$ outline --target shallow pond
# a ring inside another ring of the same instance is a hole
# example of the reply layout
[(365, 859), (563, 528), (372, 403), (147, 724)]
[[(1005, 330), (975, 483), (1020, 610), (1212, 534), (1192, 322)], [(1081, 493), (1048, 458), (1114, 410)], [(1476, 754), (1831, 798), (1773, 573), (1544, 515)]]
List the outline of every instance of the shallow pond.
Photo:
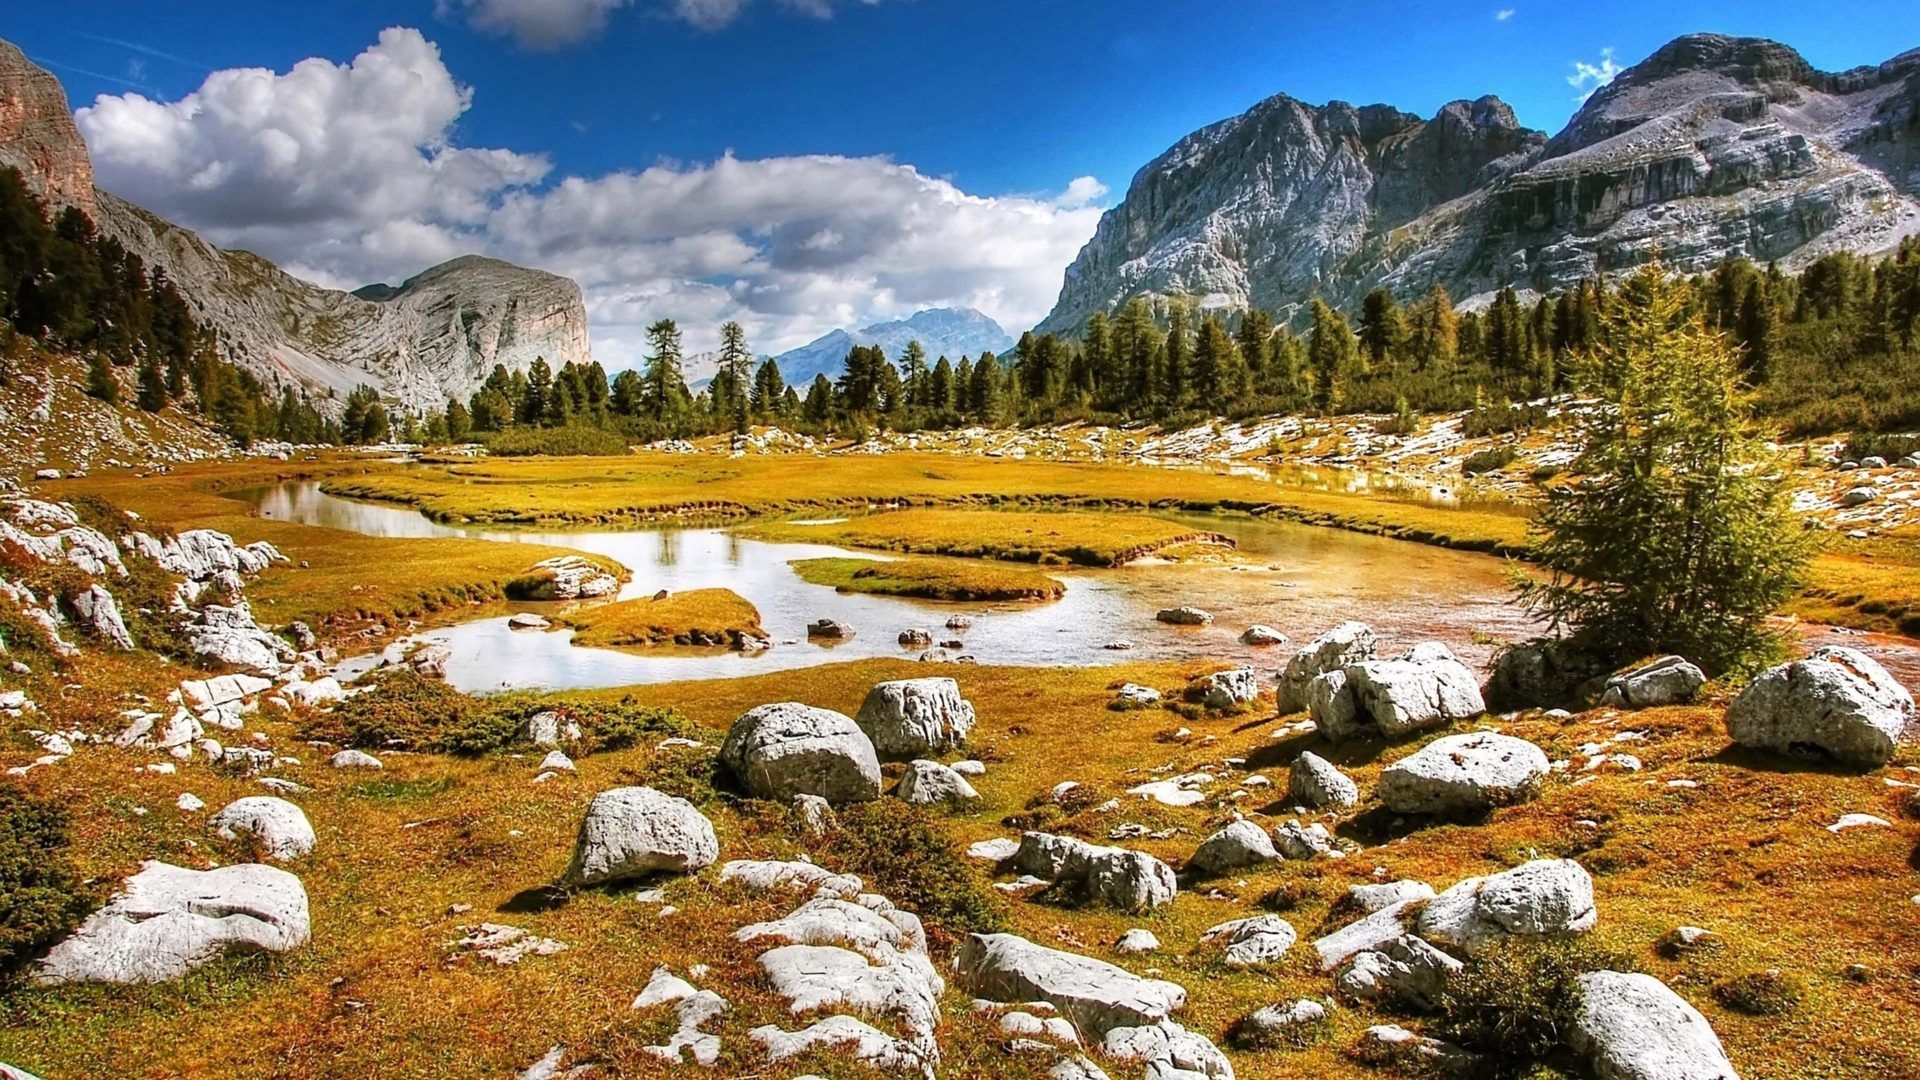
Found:
[[(621, 598), (710, 587), (730, 588), (757, 606), (776, 647), (756, 655), (683, 650), (628, 651), (574, 647), (569, 630), (517, 631), (497, 616), (419, 634), (453, 649), (448, 680), (463, 689), (584, 688), (752, 674), (863, 657), (916, 655), (896, 643), (901, 629), (923, 627), (940, 640), (957, 637), (980, 663), (1078, 667), (1140, 659), (1246, 660), (1277, 667), (1287, 652), (1241, 646), (1237, 635), (1251, 623), (1265, 623), (1302, 642), (1347, 617), (1368, 620), (1392, 646), (1430, 638), (1446, 642), (1471, 664), (1484, 660), (1491, 650), (1480, 640), (1524, 636), (1530, 624), (1507, 600), (1504, 564), (1498, 559), (1332, 530), (1225, 515), (1189, 516), (1184, 521), (1235, 537), (1240, 549), (1233, 564), (1183, 563), (1106, 569), (1050, 568), (1067, 587), (1063, 599), (1050, 603), (947, 603), (841, 593), (802, 581), (789, 566), (793, 560), (835, 555), (887, 556), (822, 545), (762, 542), (716, 528), (580, 531), (467, 528), (434, 522), (410, 509), (342, 499), (322, 493), (315, 482), (294, 482), (244, 494), (265, 517), (388, 537), (451, 536), (571, 547), (616, 559), (634, 573)], [(1215, 614), (1212, 627), (1182, 628), (1158, 623), (1154, 613), (1185, 603)], [(850, 640), (830, 645), (808, 642), (804, 627), (823, 616), (847, 623), (857, 631)], [(974, 620), (966, 631), (946, 631), (945, 620), (958, 613)], [(1118, 652), (1104, 646), (1121, 639), (1135, 648)], [(552, 605), (527, 604), (524, 609), (551, 613)]]
[[(1239, 550), (1229, 563), (1137, 564), (1117, 569), (1049, 568), (1067, 587), (1063, 599), (1050, 603), (948, 603), (842, 593), (802, 581), (789, 566), (793, 560), (851, 554), (884, 560), (888, 555), (831, 546), (757, 541), (718, 527), (600, 531), (470, 528), (437, 523), (410, 509), (342, 499), (321, 492), (316, 482), (302, 480), (242, 494), (265, 517), (386, 537), (456, 537), (570, 547), (618, 560), (633, 572), (621, 599), (713, 587), (729, 588), (754, 604), (775, 647), (757, 655), (700, 650), (620, 650), (574, 647), (571, 630), (515, 631), (501, 615), (417, 634), (453, 650), (447, 679), (462, 690), (481, 692), (514, 688), (575, 689), (748, 675), (861, 658), (917, 656), (896, 642), (901, 629), (923, 628), (938, 640), (957, 639), (983, 664), (1089, 666), (1132, 660), (1218, 660), (1281, 667), (1290, 649), (1244, 647), (1237, 637), (1248, 625), (1263, 622), (1301, 643), (1346, 618), (1368, 622), (1393, 652), (1422, 640), (1442, 641), (1471, 666), (1483, 666), (1497, 644), (1533, 634), (1534, 624), (1510, 602), (1504, 560), (1342, 531), (1232, 515), (1181, 515), (1179, 520), (1235, 538)], [(1911, 685), (1920, 665), (1910, 642), (1870, 636), (1841, 638), (1822, 630), (1809, 634), (1818, 644), (1838, 641), (1868, 649)], [(1154, 620), (1157, 610), (1187, 604), (1216, 616), (1210, 627), (1173, 627)], [(819, 618), (834, 618), (855, 628), (852, 639), (833, 643), (809, 642), (804, 627)], [(343, 664), (343, 674), (358, 674), (373, 662), (366, 656)], [(973, 619), (964, 632), (943, 629), (953, 614)], [(555, 604), (521, 604), (516, 609), (552, 614)], [(1133, 643), (1130, 651), (1105, 648), (1119, 639)]]

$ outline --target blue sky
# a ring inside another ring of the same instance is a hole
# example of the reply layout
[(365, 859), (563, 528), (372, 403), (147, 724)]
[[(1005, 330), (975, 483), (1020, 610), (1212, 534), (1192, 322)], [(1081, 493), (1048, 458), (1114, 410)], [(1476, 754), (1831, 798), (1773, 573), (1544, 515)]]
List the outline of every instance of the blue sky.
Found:
[[(1528, 125), (1556, 131), (1577, 106), (1576, 65), (1630, 64), (1679, 33), (1702, 30), (1777, 37), (1829, 70), (1880, 61), (1920, 43), (1920, 16), (1911, 2), (1793, 3), (1282, 3), (1247, 0), (418, 0), (410, 3), (70, 2), (9, 5), (0, 32), (58, 74), (77, 109), (112, 98), (81, 116), (105, 186), (332, 285), (403, 275), (459, 250), (483, 250), (573, 274), (587, 286), (597, 337), (620, 361), (650, 313), (682, 317), (696, 345), (721, 317), (740, 317), (768, 348), (790, 345), (846, 321), (895, 316), (934, 302), (973, 303), (1015, 326), (1042, 315), (1065, 264), (1138, 167), (1185, 133), (1282, 90), (1307, 101), (1387, 102), (1426, 116), (1451, 98), (1501, 95)], [(416, 82), (350, 77), (350, 66), (371, 49)], [(236, 80), (193, 99), (214, 71), (266, 68), (273, 81)], [(921, 227), (941, 206), (959, 207), (960, 222)], [(298, 80), (284, 76), (308, 57), (327, 62)], [(847, 158), (836, 173), (803, 155)], [(384, 40), (388, 26), (418, 33)], [(885, 173), (878, 158), (912, 170)]]

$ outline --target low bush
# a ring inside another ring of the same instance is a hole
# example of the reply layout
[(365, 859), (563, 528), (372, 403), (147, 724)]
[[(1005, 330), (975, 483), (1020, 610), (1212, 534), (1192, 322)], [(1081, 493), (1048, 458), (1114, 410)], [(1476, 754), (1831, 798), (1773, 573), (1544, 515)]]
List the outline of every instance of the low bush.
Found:
[(891, 798), (850, 805), (837, 811), (840, 828), (831, 834), (828, 842), (843, 871), (860, 874), (896, 902), (916, 912), (927, 924), (930, 934), (952, 941), (967, 933), (998, 931), (1007, 925), (1004, 904), (932, 814)]
[(471, 757), (526, 747), (526, 721), (538, 712), (553, 710), (580, 727), (582, 752), (615, 750), (633, 746), (644, 739), (697, 734), (696, 726), (676, 710), (640, 705), (629, 697), (613, 702), (522, 693), (480, 698), (404, 669), (398, 668), (370, 675), (371, 691), (351, 696), (304, 726), (301, 737), (362, 749), (401, 747)]
[(1476, 476), (1500, 470), (1512, 464), (1517, 458), (1517, 452), (1510, 446), (1503, 445), (1479, 450), (1467, 456), (1462, 463), (1463, 472), (1470, 476)]
[(94, 906), (94, 899), (82, 891), (72, 871), (67, 853), (69, 818), (60, 806), (30, 798), (21, 789), (0, 785), (0, 980), (8, 979), (39, 954), (68, 935)]
[(1497, 1058), (1496, 1074), (1508, 1077), (1525, 1076), (1534, 1063), (1563, 1047), (1580, 1008), (1579, 976), (1595, 970), (1633, 971), (1626, 959), (1598, 950), (1580, 938), (1531, 939), (1515, 937), (1492, 944), (1449, 982), (1440, 1001), (1440, 1028), (1448, 1038)]
[(1713, 995), (1723, 1006), (1738, 1012), (1756, 1016), (1777, 1016), (1793, 1011), (1803, 1001), (1804, 989), (1799, 980), (1775, 968), (1732, 977), (1714, 986)]

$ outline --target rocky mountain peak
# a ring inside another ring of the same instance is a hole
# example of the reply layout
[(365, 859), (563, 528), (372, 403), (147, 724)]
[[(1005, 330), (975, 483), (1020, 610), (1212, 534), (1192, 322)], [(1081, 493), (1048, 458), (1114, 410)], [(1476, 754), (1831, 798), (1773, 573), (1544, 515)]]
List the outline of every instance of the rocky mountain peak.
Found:
[(90, 160), (83, 140), (75, 124), (63, 88), (54, 76), (31, 62), (22, 51), (10, 43), (0, 39), (0, 166), (20, 169), (30, 188), (42, 197), (59, 204), (78, 206), (92, 216), (97, 214)]
[(1621, 273), (1656, 256), (1685, 270), (1703, 269), (1734, 253), (1794, 266), (1832, 249), (1880, 252), (1920, 229), (1920, 138), (1920, 49), (1880, 65), (1838, 74), (1817, 71), (1791, 47), (1761, 39), (1702, 34), (1677, 38), (1594, 94), (1553, 139), (1524, 127), (1498, 97), (1450, 102), (1425, 122), (1389, 106), (1307, 105), (1283, 94), (1186, 137), (1145, 167), (1066, 273), (1061, 296), (1041, 329), (1077, 334), (1087, 316), (1138, 296), (1183, 297), (1220, 307), (1258, 306), (1289, 315), (1316, 294), (1350, 310), (1375, 286), (1409, 298), (1440, 284), (1471, 304), (1505, 285), (1550, 292), (1592, 275)]

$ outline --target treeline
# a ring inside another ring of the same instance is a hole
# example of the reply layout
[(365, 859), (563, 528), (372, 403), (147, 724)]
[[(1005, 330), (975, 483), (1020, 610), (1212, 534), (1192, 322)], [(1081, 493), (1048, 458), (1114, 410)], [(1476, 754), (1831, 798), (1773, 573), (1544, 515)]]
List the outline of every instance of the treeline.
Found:
[[(1279, 413), (1391, 413), (1411, 424), (1415, 413), (1470, 410), (1475, 433), (1528, 426), (1546, 412), (1517, 404), (1564, 391), (1573, 360), (1596, 346), (1615, 305), (1637, 302), (1622, 287), (1595, 281), (1529, 303), (1508, 287), (1480, 311), (1459, 311), (1443, 287), (1407, 303), (1377, 289), (1351, 315), (1311, 300), (1298, 331), (1265, 312), (1196, 311), (1181, 302), (1132, 301), (1115, 314), (1092, 315), (1078, 339), (1028, 333), (1008, 355), (930, 359), (917, 342), (893, 358), (870, 346), (852, 349), (839, 380), (819, 376), (803, 390), (786, 386), (772, 361), (755, 362), (738, 324), (723, 327), (720, 369), (707, 390), (694, 394), (683, 380), (679, 329), (669, 320), (650, 327), (650, 354), (641, 370), (622, 372), (610, 382), (598, 363), (510, 373), (500, 368), (467, 404), (453, 403), (430, 427), (451, 437), (513, 429), (586, 426), (619, 432), (633, 442), (744, 429), (755, 422), (856, 435), (875, 426), (904, 430), (1069, 421), (1185, 423)], [(1794, 433), (1920, 427), (1920, 382), (1914, 335), (1920, 330), (1920, 241), (1910, 240), (1884, 260), (1833, 253), (1794, 276), (1738, 257), (1678, 283), (1688, 317), (1725, 336), (1741, 358), (1740, 374), (1763, 412)]]
[(102, 237), (84, 211), (68, 206), (49, 218), (46, 205), (28, 189), (19, 170), (0, 169), (0, 381), (11, 377), (27, 360), (26, 341), (37, 342), (47, 350), (82, 357), (88, 362), (87, 393), (112, 403), (127, 397), (142, 410), (156, 414), (175, 406), (196, 412), (243, 446), (259, 437), (304, 442), (341, 441), (340, 426), (325, 420), (314, 404), (285, 387), (277, 391), (221, 357), (216, 334), (198, 322), (162, 269), (149, 267), (112, 237)]

